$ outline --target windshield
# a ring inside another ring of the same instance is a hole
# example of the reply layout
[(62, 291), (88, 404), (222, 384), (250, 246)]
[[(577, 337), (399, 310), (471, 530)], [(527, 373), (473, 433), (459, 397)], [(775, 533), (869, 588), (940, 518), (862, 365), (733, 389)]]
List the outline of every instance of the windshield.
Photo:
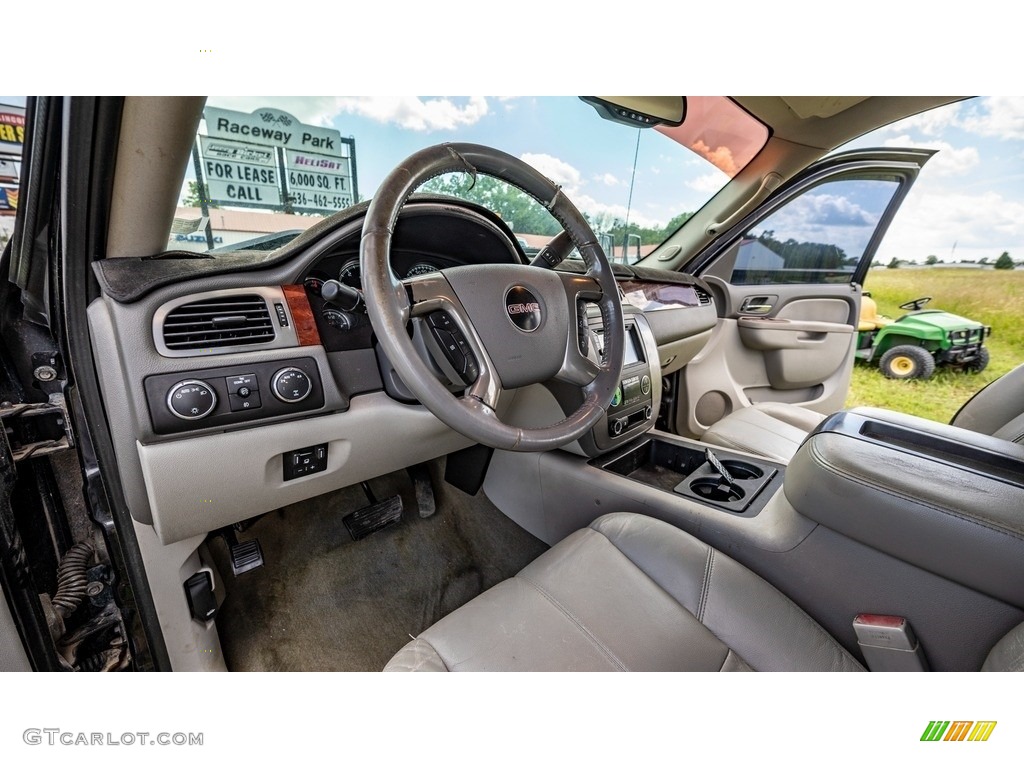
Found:
[[(555, 181), (586, 216), (611, 260), (633, 264), (652, 250), (702, 206), (762, 148), (768, 137), (767, 129), (732, 102), (722, 97), (689, 97), (683, 125), (641, 129), (602, 119), (592, 107), (575, 97), (419, 97), (237, 98), (209, 97), (167, 245), (169, 250), (213, 251), (277, 248), (326, 216), (372, 197), (383, 178), (403, 159), (421, 148), (451, 140), (490, 145), (519, 157)], [(526, 195), (493, 178), (451, 174), (429, 181), (419, 191), (454, 196), (484, 205), (503, 218), (528, 256), (542, 248), (561, 228), (547, 211)]]

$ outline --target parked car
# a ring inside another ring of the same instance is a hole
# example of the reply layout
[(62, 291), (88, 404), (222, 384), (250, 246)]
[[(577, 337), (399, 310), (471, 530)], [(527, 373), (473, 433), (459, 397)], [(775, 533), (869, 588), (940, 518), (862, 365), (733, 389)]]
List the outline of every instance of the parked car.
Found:
[[(1024, 619), (1024, 449), (985, 426), (946, 426), (883, 412), (844, 412), (864, 277), (897, 209), (933, 152), (917, 148), (835, 151), (873, 128), (956, 101), (951, 97), (635, 97), (536, 101), (560, 117), (516, 126), (526, 107), (494, 114), (510, 144), (502, 149), (467, 141), (434, 143), (395, 164), (368, 201), (345, 205), (273, 250), (175, 251), (169, 236), (199, 154), (260, 169), (219, 174), (224, 194), (253, 204), (273, 194), (281, 165), (268, 150), (238, 155), (213, 129), (229, 110), (213, 99), (128, 97), (30, 98), (16, 231), (3, 256), (3, 474), (0, 502), (0, 637), (6, 666), (40, 670), (533, 669), (982, 669), (1013, 665), (992, 648)], [(638, 263), (611, 265), (575, 199), (581, 179), (550, 159), (601, 136), (623, 149), (607, 176), (639, 155), (670, 175), (697, 156), (722, 184)], [(528, 193), (565, 230), (528, 266), (499, 206), (472, 199), (472, 185), (487, 174)], [(789, 462), (700, 438), (722, 419), (743, 414), (752, 437), (796, 431), (801, 445)], [(296, 135), (280, 107), (268, 99), (243, 135)], [(471, 178), (463, 196), (413, 190), (440, 172)], [(784, 420), (808, 411), (821, 422), (810, 435)], [(838, 200), (857, 220), (831, 229)]]

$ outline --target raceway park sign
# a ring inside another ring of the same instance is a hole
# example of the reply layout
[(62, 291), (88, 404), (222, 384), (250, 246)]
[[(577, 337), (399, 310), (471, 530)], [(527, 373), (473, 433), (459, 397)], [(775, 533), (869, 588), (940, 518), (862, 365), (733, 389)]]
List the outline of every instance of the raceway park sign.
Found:
[(296, 212), (328, 214), (352, 205), (356, 200), (354, 139), (341, 137), (338, 130), (303, 124), (287, 112), (269, 108), (258, 109), (251, 114), (209, 107), (204, 112), (208, 136), (198, 136), (202, 157), (199, 166), (208, 202), (219, 205), (263, 208)]
[(250, 114), (209, 107), (204, 111), (208, 136), (295, 150), (311, 151), (340, 157), (342, 153), (342, 144), (340, 132), (334, 129), (302, 124), (294, 117), (286, 112), (269, 108), (260, 109)]

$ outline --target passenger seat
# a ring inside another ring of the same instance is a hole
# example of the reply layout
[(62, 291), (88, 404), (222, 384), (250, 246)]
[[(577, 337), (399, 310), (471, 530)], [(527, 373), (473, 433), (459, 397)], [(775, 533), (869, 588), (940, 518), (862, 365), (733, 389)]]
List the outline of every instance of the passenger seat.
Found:
[[(763, 402), (742, 408), (729, 414), (709, 428), (701, 438), (703, 442), (758, 455), (783, 464), (788, 463), (804, 440), (824, 419), (825, 415), (803, 407), (782, 403)], [(1020, 365), (981, 390), (963, 405), (950, 423), (955, 426), (1017, 443), (1024, 443), (1024, 365)]]

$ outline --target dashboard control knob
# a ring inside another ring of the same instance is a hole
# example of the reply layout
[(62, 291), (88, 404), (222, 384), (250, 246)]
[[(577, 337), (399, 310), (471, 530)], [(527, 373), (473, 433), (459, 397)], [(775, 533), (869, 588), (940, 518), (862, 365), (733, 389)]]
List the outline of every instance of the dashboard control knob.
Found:
[(625, 424), (625, 419), (616, 419), (611, 423), (610, 428), (611, 433), (614, 437), (620, 435), (623, 431)]
[(646, 374), (642, 376), (640, 384), (642, 394), (646, 396), (650, 394), (651, 390), (651, 380), (650, 376)]
[(312, 393), (312, 383), (308, 375), (300, 369), (295, 367), (289, 367), (279, 370), (274, 374), (271, 385), (272, 392), (280, 400), (286, 403), (296, 403), (302, 401)]
[(652, 406), (648, 405), (645, 409), (644, 413), (644, 417), (645, 421), (650, 420), (653, 414), (653, 410)]
[(215, 409), (217, 402), (217, 397), (213, 388), (206, 382), (199, 380), (187, 380), (176, 383), (167, 394), (167, 406), (173, 415), (183, 420), (198, 420), (207, 416)]

